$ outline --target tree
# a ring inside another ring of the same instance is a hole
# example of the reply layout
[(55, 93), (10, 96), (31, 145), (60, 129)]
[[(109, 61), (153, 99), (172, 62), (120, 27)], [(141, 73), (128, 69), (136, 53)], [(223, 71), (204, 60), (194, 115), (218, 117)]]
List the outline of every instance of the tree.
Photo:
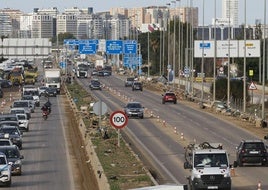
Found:
[[(63, 45), (64, 38), (65, 39), (76, 39), (74, 35), (70, 33), (66, 32), (67, 33), (59, 33), (58, 36), (58, 45)], [(51, 39), (52, 44), (57, 45), (56, 42), (57, 44), (57, 38), (56, 36)]]
[[(243, 96), (243, 80), (231, 80), (230, 83), (230, 91), (231, 99), (234, 101), (241, 100)], [(216, 80), (216, 99), (219, 100), (227, 100), (227, 95), (226, 97), (227, 91), (227, 82), (228, 82), (227, 78), (220, 78)], [(250, 97), (248, 96), (248, 92), (246, 89), (246, 93), (247, 101), (248, 101)], [(211, 93), (213, 93), (213, 85), (212, 83), (210, 90)]]

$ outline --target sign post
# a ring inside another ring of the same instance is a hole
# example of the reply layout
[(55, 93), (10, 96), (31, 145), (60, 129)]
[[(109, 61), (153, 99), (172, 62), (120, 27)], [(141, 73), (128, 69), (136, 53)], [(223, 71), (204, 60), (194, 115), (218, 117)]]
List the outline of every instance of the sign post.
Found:
[(118, 129), (118, 147), (120, 147), (120, 129), (124, 128), (127, 124), (128, 122), (128, 118), (126, 114), (122, 111), (116, 111), (112, 113), (110, 117), (110, 121), (111, 125), (117, 129)]

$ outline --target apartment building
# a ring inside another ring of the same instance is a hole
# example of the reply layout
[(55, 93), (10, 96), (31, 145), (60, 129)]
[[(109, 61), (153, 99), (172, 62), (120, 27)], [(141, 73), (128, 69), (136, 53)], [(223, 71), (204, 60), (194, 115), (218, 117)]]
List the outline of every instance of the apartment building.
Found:
[(77, 15), (73, 14), (67, 14), (64, 13), (57, 15), (57, 35), (59, 35), (61, 33), (70, 33), (77, 37)]
[(52, 38), (53, 36), (53, 18), (52, 16), (47, 14), (43, 14), (35, 13), (32, 18), (32, 32), (31, 37), (34, 38)]

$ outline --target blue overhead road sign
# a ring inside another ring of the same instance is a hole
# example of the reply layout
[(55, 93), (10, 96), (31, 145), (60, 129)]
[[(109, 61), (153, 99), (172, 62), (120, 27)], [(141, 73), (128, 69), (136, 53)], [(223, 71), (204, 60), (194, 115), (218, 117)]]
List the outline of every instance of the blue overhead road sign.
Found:
[(137, 52), (137, 41), (133, 40), (127, 40), (129, 41), (124, 41), (124, 54), (136, 54)]
[(106, 53), (109, 54), (122, 54), (123, 52), (123, 41), (121, 40), (107, 40), (106, 43)]
[(89, 44), (79, 44), (79, 53), (82, 54), (96, 54), (96, 45), (95, 43), (91, 43)]

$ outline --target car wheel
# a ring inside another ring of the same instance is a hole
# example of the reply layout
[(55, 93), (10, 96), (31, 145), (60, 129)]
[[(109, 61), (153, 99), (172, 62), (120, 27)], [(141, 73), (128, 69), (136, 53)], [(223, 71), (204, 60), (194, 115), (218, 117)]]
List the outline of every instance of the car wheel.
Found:
[(177, 101), (174, 101), (174, 104), (177, 104)]
[(140, 119), (143, 119), (145, 117), (142, 115), (141, 114)]
[(162, 104), (165, 104), (165, 102), (166, 101), (162, 100)]
[(243, 167), (243, 164), (240, 158), (238, 161), (238, 165), (239, 167)]
[(5, 183), (6, 188), (7, 187), (10, 187), (12, 182), (11, 177), (10, 180)]

